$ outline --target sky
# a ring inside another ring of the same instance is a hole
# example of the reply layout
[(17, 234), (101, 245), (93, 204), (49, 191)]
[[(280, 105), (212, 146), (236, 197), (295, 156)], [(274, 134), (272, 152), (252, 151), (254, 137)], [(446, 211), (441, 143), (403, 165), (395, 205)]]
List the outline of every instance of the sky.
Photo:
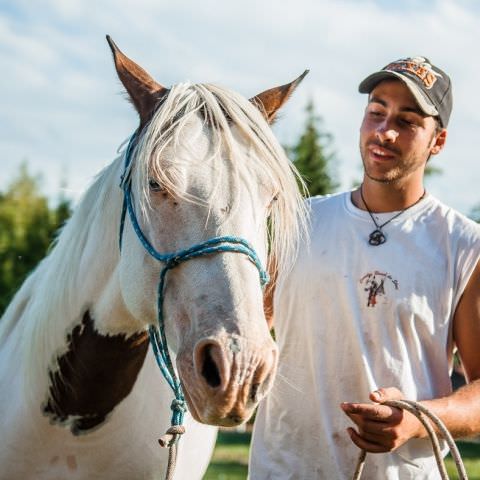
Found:
[(367, 98), (357, 92), (358, 84), (363, 78), (394, 60), (410, 56), (425, 56), (449, 74), (453, 83), (454, 106), (445, 150), (431, 162), (443, 172), (427, 181), (427, 189), (447, 204), (466, 214), (480, 201), (480, 171), (475, 143), (480, 134), (480, 65), (476, 51), (480, 41), (480, 2), (473, 0), (340, 0), (277, 0), (273, 1), (181, 0), (0, 0), (0, 190), (4, 190), (17, 173), (22, 162), (27, 161), (30, 172), (41, 177), (42, 190), (54, 201), (63, 195), (76, 200), (98, 171), (116, 157), (118, 147), (135, 130), (138, 121), (136, 113), (127, 101), (116, 75), (105, 35), (110, 34), (120, 48), (165, 86), (185, 81), (216, 83), (251, 97), (263, 90), (292, 81), (307, 68), (311, 71), (283, 109), (273, 130), (283, 145), (290, 145), (297, 141), (304, 127), (306, 103), (311, 99), (322, 120), (322, 128), (333, 136), (333, 147), (336, 153), (335, 168), (341, 189), (348, 189), (363, 176), (358, 148), (359, 128)]

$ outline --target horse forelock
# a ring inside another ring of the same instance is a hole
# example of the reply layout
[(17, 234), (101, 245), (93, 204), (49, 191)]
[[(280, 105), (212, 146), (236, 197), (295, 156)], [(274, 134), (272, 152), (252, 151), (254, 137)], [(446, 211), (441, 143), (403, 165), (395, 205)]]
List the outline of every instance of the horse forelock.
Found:
[[(140, 192), (140, 207), (144, 215), (148, 217), (149, 204), (148, 177), (152, 175), (173, 195), (193, 202), (204, 203), (210, 208), (216, 201), (216, 194), (227, 180), (233, 185), (237, 185), (241, 182), (247, 186), (256, 179), (262, 179), (277, 195), (270, 212), (270, 258), (274, 258), (276, 267), (280, 271), (287, 270), (293, 263), (300, 239), (306, 231), (306, 211), (297, 183), (298, 173), (290, 161), (259, 110), (252, 103), (233, 91), (211, 84), (200, 84), (182, 83), (171, 88), (140, 137), (135, 150), (131, 168), (137, 172), (133, 175), (135, 191)], [(215, 172), (223, 172), (221, 164), (227, 157), (228, 163), (228, 179), (219, 175), (207, 198), (192, 197), (183, 187), (180, 172), (182, 168), (191, 168), (196, 159), (193, 154), (189, 164), (181, 163), (175, 153), (193, 122), (200, 119), (203, 123), (203, 130), (208, 138), (210, 155), (208, 159)], [(246, 149), (253, 149), (254, 155), (247, 154)]]

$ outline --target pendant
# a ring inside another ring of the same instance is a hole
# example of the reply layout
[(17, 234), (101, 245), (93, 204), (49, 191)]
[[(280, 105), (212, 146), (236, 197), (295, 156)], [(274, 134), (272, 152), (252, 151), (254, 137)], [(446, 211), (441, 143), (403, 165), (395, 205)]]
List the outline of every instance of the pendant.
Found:
[(373, 246), (378, 246), (386, 242), (386, 238), (382, 231), (379, 229), (374, 230), (369, 236), (369, 240), (368, 243)]

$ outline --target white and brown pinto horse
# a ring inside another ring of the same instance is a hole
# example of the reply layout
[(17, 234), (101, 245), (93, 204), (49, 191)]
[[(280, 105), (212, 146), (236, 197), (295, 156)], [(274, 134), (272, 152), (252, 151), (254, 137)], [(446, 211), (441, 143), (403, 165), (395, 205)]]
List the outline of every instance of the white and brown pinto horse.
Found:
[[(0, 480), (85, 479), (151, 479), (164, 477), (168, 452), (156, 443), (170, 423), (172, 392), (158, 370), (148, 339), (147, 328), (157, 323), (157, 291), (162, 263), (151, 257), (140, 242), (128, 217), (123, 225), (122, 249), (118, 249), (123, 197), (119, 184), (126, 173), (130, 178), (134, 208), (143, 233), (157, 252), (175, 252), (220, 236), (238, 236), (251, 244), (263, 266), (273, 257), (277, 268), (284, 269), (292, 259), (305, 218), (294, 171), (268, 125), (303, 76), (290, 84), (267, 91), (248, 101), (232, 91), (208, 84), (180, 84), (166, 90), (110, 42), (118, 75), (141, 119), (128, 171), (124, 173), (125, 153), (99, 173), (49, 253), (22, 286), (0, 321)], [(172, 269), (167, 275), (162, 308), (168, 344), (187, 400), (186, 431), (179, 445), (175, 479), (201, 479), (211, 456), (218, 425), (233, 426), (245, 421), (272, 384), (278, 352), (266, 324), (258, 269), (245, 255), (228, 251), (195, 258)]]

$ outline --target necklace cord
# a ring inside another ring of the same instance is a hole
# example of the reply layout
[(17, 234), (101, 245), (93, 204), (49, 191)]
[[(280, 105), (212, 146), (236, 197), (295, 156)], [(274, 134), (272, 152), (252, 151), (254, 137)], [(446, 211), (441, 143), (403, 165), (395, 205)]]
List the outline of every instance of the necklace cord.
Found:
[(360, 193), (362, 201), (376, 228), (369, 236), (369, 244), (373, 246), (377, 246), (382, 244), (386, 242), (386, 237), (382, 230), (382, 228), (398, 217), (406, 211), (418, 204), (426, 195), (426, 191), (425, 188), (419, 199), (412, 204), (406, 207), (398, 212), (385, 222), (380, 225), (377, 222), (373, 214), (365, 200), (363, 192), (363, 182), (360, 188)]

